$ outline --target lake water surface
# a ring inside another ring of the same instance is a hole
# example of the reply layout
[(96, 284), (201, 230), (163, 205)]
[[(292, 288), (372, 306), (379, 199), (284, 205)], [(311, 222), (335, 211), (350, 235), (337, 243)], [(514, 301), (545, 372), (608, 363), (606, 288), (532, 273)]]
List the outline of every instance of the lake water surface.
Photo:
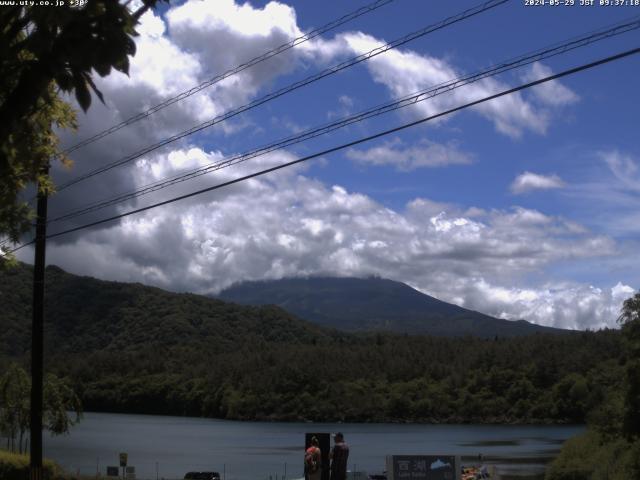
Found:
[(135, 466), (137, 479), (179, 479), (188, 471), (217, 471), (226, 473), (226, 480), (271, 479), (292, 479), (302, 477), (304, 432), (343, 432), (350, 447), (349, 469), (377, 473), (384, 470), (385, 455), (394, 454), (453, 454), (476, 458), (480, 452), (487, 463), (495, 464), (500, 472), (517, 475), (544, 472), (544, 466), (559, 450), (563, 441), (583, 430), (582, 426), (442, 425), (390, 424), (328, 424), (240, 422), (198, 418), (96, 413), (85, 413), (83, 420), (67, 436), (55, 437), (44, 436), (44, 453), (70, 471), (85, 474), (105, 473), (107, 466), (117, 466), (119, 452), (128, 452), (128, 464)]

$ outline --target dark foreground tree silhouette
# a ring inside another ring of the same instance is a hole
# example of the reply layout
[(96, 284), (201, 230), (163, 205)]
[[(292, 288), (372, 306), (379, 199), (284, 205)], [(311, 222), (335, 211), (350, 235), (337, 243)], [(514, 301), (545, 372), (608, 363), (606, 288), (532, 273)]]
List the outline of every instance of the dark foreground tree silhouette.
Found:
[(48, 193), (54, 190), (46, 169), (53, 157), (68, 162), (58, 151), (58, 139), (54, 128), (75, 128), (75, 115), (71, 107), (57, 96), (61, 92), (73, 93), (82, 109), (86, 111), (91, 103), (91, 90), (103, 101), (102, 95), (93, 82), (92, 72), (104, 77), (114, 69), (128, 74), (130, 56), (135, 54), (135, 27), (141, 15), (150, 8), (154, 7), (159, 0), (143, 0), (142, 6), (133, 12), (129, 8), (130, 2), (121, 3), (114, 0), (90, 0), (79, 8), (68, 4), (54, 7), (36, 6), (11, 6), (0, 9), (0, 82), (0, 240), (5, 237), (17, 243), (20, 235), (29, 229), (31, 210), (27, 203), (19, 199), (20, 192), (30, 183), (38, 183), (41, 189)]
[(624, 404), (623, 431), (628, 440), (640, 439), (640, 293), (638, 293), (626, 300), (623, 305), (619, 321), (622, 325), (622, 329), (626, 344), (626, 353), (627, 357), (626, 368), (626, 387)]

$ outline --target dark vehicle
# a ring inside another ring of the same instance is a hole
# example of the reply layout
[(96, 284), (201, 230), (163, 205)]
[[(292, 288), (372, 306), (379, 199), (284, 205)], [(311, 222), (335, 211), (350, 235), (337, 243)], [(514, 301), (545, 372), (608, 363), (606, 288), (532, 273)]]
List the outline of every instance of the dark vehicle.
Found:
[(387, 475), (383, 473), (384, 474), (369, 474), (368, 477), (369, 480), (387, 480)]
[(221, 478), (219, 472), (189, 472), (184, 476), (184, 480), (220, 480)]

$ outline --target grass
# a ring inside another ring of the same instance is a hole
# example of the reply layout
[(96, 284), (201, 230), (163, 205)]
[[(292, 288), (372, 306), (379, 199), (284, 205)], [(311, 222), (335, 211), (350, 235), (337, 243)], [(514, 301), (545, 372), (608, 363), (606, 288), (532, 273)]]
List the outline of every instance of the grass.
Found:
[[(5, 480), (29, 480), (30, 476), (29, 472), (30, 456), (26, 454), (22, 454), (12, 453), (5, 450), (0, 450), (0, 479)], [(43, 480), (69, 480), (74, 477), (66, 475), (60, 466), (50, 460), (45, 459), (43, 462)]]

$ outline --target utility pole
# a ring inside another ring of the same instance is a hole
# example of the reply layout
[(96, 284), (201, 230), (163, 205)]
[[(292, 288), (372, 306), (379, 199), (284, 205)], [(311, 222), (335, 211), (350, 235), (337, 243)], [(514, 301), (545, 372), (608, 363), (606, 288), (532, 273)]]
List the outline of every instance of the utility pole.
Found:
[[(43, 381), (43, 328), (44, 306), (44, 282), (46, 239), (47, 209), (48, 192), (42, 189), (42, 183), (38, 182), (34, 271), (33, 298), (32, 337), (31, 362), (30, 445), (30, 464), (31, 480), (42, 480), (42, 459), (43, 455), (42, 442)], [(44, 169), (43, 174), (48, 176), (49, 170), (48, 164)]]

